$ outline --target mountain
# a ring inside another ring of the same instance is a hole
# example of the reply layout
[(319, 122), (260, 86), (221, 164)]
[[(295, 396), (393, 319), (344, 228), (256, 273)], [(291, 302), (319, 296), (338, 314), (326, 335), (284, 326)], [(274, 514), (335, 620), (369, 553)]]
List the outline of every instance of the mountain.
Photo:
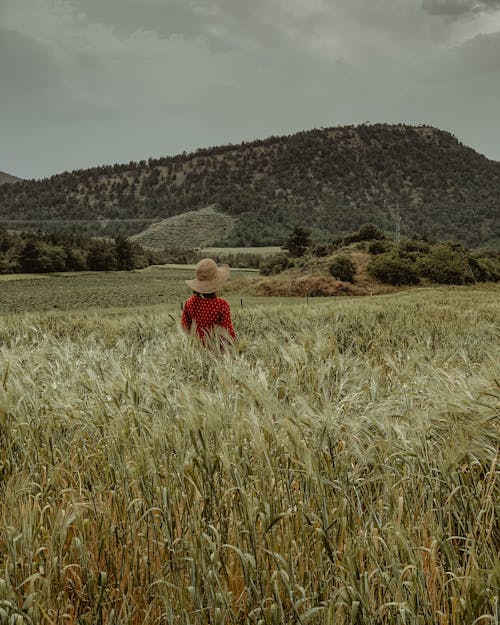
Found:
[(429, 126), (367, 125), (310, 130), (291, 135), (198, 150), (194, 153), (68, 172), (37, 181), (26, 181), (0, 187), (0, 218), (5, 227), (21, 228), (29, 226), (100, 235), (133, 234), (145, 231), (155, 223), (177, 215), (213, 206), (217, 212), (233, 218), (233, 226), (226, 229), (219, 242), (235, 245), (279, 244), (286, 240), (293, 225), (300, 224), (312, 229), (314, 237), (324, 240), (369, 222), (390, 231), (400, 228), (401, 234), (460, 240), (471, 247), (500, 242), (500, 163), (490, 160), (464, 145), (449, 133)]
[(4, 184), (5, 183), (10, 183), (17, 182), (21, 181), (21, 179), (17, 177), (4, 172), (0, 171), (0, 185)]

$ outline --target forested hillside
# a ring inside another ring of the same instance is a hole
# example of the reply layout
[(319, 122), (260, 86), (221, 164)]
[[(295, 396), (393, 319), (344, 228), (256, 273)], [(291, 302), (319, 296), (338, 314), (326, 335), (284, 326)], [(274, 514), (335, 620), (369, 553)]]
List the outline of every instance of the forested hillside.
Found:
[(247, 143), (198, 150), (194, 153), (64, 173), (47, 179), (0, 186), (0, 217), (4, 228), (36, 227), (101, 235), (132, 234), (145, 230), (152, 222), (215, 204), (218, 210), (235, 218), (234, 225), (220, 242), (235, 245), (282, 244), (295, 223), (311, 228), (316, 239), (326, 239), (338, 233), (353, 230), (368, 221), (393, 232), (399, 225), (402, 234), (438, 239), (455, 239), (472, 246), (494, 244), (500, 240), (500, 163), (492, 161), (463, 145), (449, 133), (430, 127), (380, 124), (320, 129)]

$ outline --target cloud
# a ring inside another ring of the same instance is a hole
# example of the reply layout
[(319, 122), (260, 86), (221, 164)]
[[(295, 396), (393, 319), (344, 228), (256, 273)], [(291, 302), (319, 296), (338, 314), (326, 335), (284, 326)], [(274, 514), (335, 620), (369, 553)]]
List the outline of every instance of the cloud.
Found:
[(476, 78), (481, 74), (494, 74), (500, 83), (500, 32), (490, 34), (480, 34), (467, 41), (456, 50), (455, 64), (457, 72), (460, 72), (461, 76), (465, 75)]
[(32, 106), (35, 98), (39, 109), (46, 107), (56, 93), (60, 93), (62, 86), (60, 69), (50, 47), (18, 32), (11, 31), (0, 28), (0, 78), (2, 86), (1, 100), (3, 104), (3, 115), (12, 109), (27, 111)]
[(425, 11), (431, 15), (437, 15), (453, 17), (458, 17), (482, 12), (500, 10), (500, 0), (423, 0), (423, 7)]
[[(458, 93), (471, 103), (465, 86), (473, 79), (476, 100), (484, 96), (484, 120), (496, 127), (496, 116), (489, 112), (497, 98), (496, 86), (500, 13), (486, 11), (471, 13), (469, 0), (446, 4), (464, 11), (460, 19), (437, 19), (429, 13), (445, 10), (443, 2), (415, 0), (251, 0), (93, 0), (1, 0), (3, 29), (0, 33), (0, 82), (10, 87), (2, 91), (3, 113), (10, 121), (9, 137), (1, 136), (0, 156), (17, 154), (17, 167), (1, 161), (0, 169), (27, 176), (94, 164), (132, 160), (314, 127), (366, 121), (426, 122), (447, 127), (448, 95), (455, 101)], [(453, 126), (475, 127), (474, 110), (460, 107)], [(490, 145), (500, 144), (494, 133), (490, 133)]]

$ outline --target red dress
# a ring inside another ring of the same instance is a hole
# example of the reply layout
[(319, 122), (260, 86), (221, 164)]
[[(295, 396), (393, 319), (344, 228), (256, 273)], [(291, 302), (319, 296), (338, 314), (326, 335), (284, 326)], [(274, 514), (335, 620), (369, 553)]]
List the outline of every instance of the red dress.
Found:
[(223, 328), (234, 340), (236, 336), (233, 328), (229, 304), (224, 300), (220, 298), (203, 298), (194, 294), (186, 302), (183, 309), (181, 320), (182, 325), (185, 330), (190, 331), (194, 322), (196, 331), (200, 338), (204, 341), (211, 331), (218, 327)]

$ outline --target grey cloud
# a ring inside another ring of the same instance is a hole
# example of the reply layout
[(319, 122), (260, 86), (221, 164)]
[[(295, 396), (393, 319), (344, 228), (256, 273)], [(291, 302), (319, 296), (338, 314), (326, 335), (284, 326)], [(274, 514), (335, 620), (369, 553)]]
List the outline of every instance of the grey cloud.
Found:
[[(60, 96), (63, 90), (61, 70), (51, 50), (48, 46), (22, 34), (0, 28), (0, 103), (2, 107), (2, 117), (4, 122), (15, 118), (24, 117), (28, 114), (39, 115), (41, 111), (50, 109), (52, 100)], [(36, 109), (32, 110), (35, 102)]]
[(439, 55), (434, 57), (431, 63), (419, 68), (417, 78), (419, 82), (433, 88), (446, 88), (451, 88), (451, 83), (459, 83), (465, 85), (474, 85), (477, 95), (481, 96), (483, 90), (487, 93), (490, 81), (500, 84), (500, 32), (496, 33), (477, 35), (459, 45), (451, 47)]
[(432, 15), (437, 15), (453, 17), (457, 17), (483, 11), (500, 10), (500, 0), (423, 0), (423, 9), (428, 13)]
[[(0, 57), (2, 117), (12, 121), (0, 144), (0, 169), (23, 176), (42, 175), (73, 168), (172, 154), (200, 147), (257, 138), (321, 126), (368, 121), (430, 123), (460, 133), (467, 128), (470, 143), (477, 127), (484, 149), (500, 158), (498, 133), (483, 130), (497, 128), (499, 38), (496, 34), (475, 36), (482, 26), (463, 11), (473, 12), (479, 3), (426, 1), (424, 12), (421, 0), (267, 0), (75, 0), (0, 0), (8, 6), (8, 27), (18, 32), (0, 33)], [(444, 15), (445, 3), (450, 17), (461, 15), (451, 11), (459, 7), (464, 19), (435, 19), (429, 13)], [(483, 9), (499, 3), (482, 2)], [(469, 36), (466, 44), (451, 46)]]
[(202, 37), (208, 41), (211, 51), (225, 51), (231, 48), (246, 48), (250, 43), (248, 34), (252, 40), (252, 48), (263, 44), (277, 46), (280, 39), (277, 23), (269, 19), (269, 10), (272, 3), (267, 0), (255, 0), (251, 2), (239, 2), (224, 0), (207, 3), (203, 0), (143, 0), (139, 3), (135, 0), (79, 0), (73, 2), (75, 7), (91, 21), (106, 24), (122, 35), (128, 35), (139, 30), (154, 31), (164, 38), (178, 33), (193, 38)]
[(2, 85), (8, 86), (6, 90), (2, 89), (2, 94), (9, 93), (15, 90), (17, 95), (32, 93), (40, 90), (44, 91), (53, 87), (58, 80), (59, 73), (53, 56), (48, 46), (20, 33), (0, 28), (0, 78)]
[(203, 27), (199, 20), (193, 18), (193, 12), (188, 3), (175, 0), (142, 0), (139, 4), (136, 0), (82, 0), (73, 1), (75, 8), (93, 22), (105, 24), (121, 35), (128, 35), (139, 30), (153, 30), (164, 36), (181, 33), (187, 36), (199, 36), (203, 31)]
[(460, 74), (472, 77), (476, 77), (480, 74), (497, 74), (500, 85), (500, 32), (496, 33), (478, 35), (468, 41), (458, 48), (455, 61), (457, 70)]

